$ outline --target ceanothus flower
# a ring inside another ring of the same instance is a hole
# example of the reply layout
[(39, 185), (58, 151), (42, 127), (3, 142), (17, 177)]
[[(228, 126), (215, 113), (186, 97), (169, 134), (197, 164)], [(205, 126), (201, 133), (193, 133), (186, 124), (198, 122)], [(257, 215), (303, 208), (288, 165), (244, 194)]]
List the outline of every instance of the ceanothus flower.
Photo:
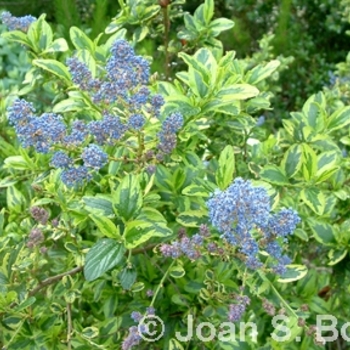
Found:
[(82, 158), (86, 167), (95, 168), (93, 169), (98, 170), (101, 168), (107, 163), (108, 159), (108, 157), (106, 153), (98, 146), (94, 144), (90, 144), (90, 145), (84, 148), (82, 154)]
[(229, 311), (228, 318), (230, 322), (235, 322), (240, 320), (245, 311), (247, 306), (250, 302), (250, 298), (248, 296), (242, 295), (237, 295), (236, 298), (237, 304), (230, 304), (229, 307)]
[(71, 74), (73, 83), (79, 86), (79, 88), (85, 91), (88, 91), (92, 89), (96, 89), (100, 87), (101, 83), (98, 79), (93, 79), (92, 74), (87, 65), (79, 60), (77, 57), (71, 57), (66, 60), (66, 62), (68, 69)]
[(6, 11), (3, 11), (1, 15), (1, 19), (3, 23), (4, 24), (8, 27), (10, 31), (16, 30), (20, 30), (26, 33), (31, 23), (36, 22), (37, 18), (30, 15), (25, 16), (21, 17), (14, 17), (10, 12)]
[(290, 259), (286, 256), (282, 254), (282, 249), (276, 240), (279, 238), (285, 239), (286, 236), (292, 234), (300, 220), (295, 210), (282, 208), (277, 214), (270, 214), (271, 209), (269, 197), (266, 190), (262, 187), (254, 187), (249, 180), (246, 181), (241, 178), (236, 178), (232, 184), (224, 191), (217, 190), (207, 202), (209, 213), (210, 222), (222, 235), (223, 239), (230, 244), (238, 248), (238, 251), (245, 256), (245, 264), (251, 269), (258, 269), (264, 264), (258, 259), (259, 247), (264, 248), (267, 253), (278, 263), (271, 267), (275, 272), (281, 274), (285, 272), (286, 268), (285, 266), (290, 263)]
[(8, 113), (8, 118), (10, 125), (14, 126), (16, 128), (16, 132), (17, 132), (17, 128), (22, 125), (24, 125), (28, 123), (34, 115), (35, 111), (33, 104), (23, 99), (17, 99), (13, 102), (12, 106), (7, 109)]
[(140, 130), (144, 125), (146, 120), (145, 121), (145, 117), (141, 114), (134, 114), (129, 117), (128, 125), (132, 128), (136, 130)]
[(15, 127), (17, 135), (23, 147), (25, 148), (33, 146), (38, 153), (48, 153), (52, 145), (62, 140), (66, 133), (66, 127), (61, 116), (53, 113), (45, 113), (38, 117), (33, 116), (27, 119), (27, 123), (23, 124), (17, 124)]
[(58, 151), (54, 153), (51, 160), (50, 165), (56, 168), (68, 168), (72, 166), (73, 164), (73, 159), (66, 154), (66, 153), (62, 151)]
[(90, 173), (88, 172), (88, 168), (84, 166), (76, 166), (78, 167), (73, 167), (63, 170), (61, 174), (61, 179), (62, 181), (67, 187), (74, 188), (80, 187), (84, 182), (85, 181), (90, 181), (92, 177)]
[(157, 135), (160, 141), (158, 146), (161, 151), (166, 154), (171, 152), (176, 146), (177, 141), (176, 132), (182, 127), (183, 123), (183, 117), (180, 113), (176, 112), (171, 114), (163, 121), (161, 131)]
[(94, 137), (97, 144), (102, 145), (111, 145), (121, 138), (127, 130), (129, 128), (124, 124), (122, 123), (119, 117), (109, 114), (105, 114), (102, 119), (97, 121), (93, 121), (88, 124), (89, 131)]

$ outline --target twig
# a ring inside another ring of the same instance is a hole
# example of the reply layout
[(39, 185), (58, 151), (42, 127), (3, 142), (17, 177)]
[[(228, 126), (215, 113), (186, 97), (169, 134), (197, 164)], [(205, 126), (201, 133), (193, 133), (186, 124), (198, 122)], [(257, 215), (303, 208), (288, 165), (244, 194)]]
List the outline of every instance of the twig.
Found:
[[(81, 266), (73, 269), (67, 272), (62, 273), (52, 277), (50, 277), (40, 282), (35, 288), (30, 291), (28, 295), (29, 297), (33, 296), (39, 291), (49, 285), (59, 281), (60, 280), (65, 276), (71, 276), (83, 270), (83, 266)], [(10, 304), (10, 308), (14, 308), (17, 304), (18, 303), (14, 302)]]
[(68, 350), (71, 350), (71, 342), (72, 324), (71, 305), (71, 303), (67, 303), (67, 342)]
[(76, 274), (77, 273), (82, 271), (83, 270), (83, 266), (79, 266), (67, 272), (62, 273), (52, 277), (50, 277), (40, 282), (34, 289), (29, 292), (29, 296), (31, 296), (35, 295), (38, 291), (47, 286), (56, 282), (57, 282), (66, 276), (71, 276)]
[(169, 80), (170, 72), (170, 57), (168, 49), (169, 41), (169, 22), (168, 7), (167, 5), (163, 7), (162, 6), (163, 15), (164, 35), (164, 40), (165, 60), (165, 72), (166, 80)]

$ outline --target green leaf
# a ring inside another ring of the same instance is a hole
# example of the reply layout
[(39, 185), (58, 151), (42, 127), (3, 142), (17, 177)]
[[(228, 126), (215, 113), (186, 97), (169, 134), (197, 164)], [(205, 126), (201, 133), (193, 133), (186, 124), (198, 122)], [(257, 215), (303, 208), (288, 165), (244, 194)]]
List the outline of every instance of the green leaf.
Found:
[(115, 226), (115, 225), (111, 220), (106, 217), (93, 214), (88, 215), (94, 222), (101, 233), (105, 236), (110, 238), (121, 239), (121, 234), (120, 236), (119, 228)]
[(117, 214), (121, 216), (125, 221), (127, 221), (134, 216), (136, 216), (140, 210), (143, 202), (141, 188), (137, 176), (129, 174), (123, 178), (117, 189), (113, 195), (113, 204)]
[(323, 214), (326, 207), (326, 200), (325, 196), (321, 190), (315, 187), (309, 187), (311, 188), (306, 188), (301, 191), (300, 193), (300, 197), (306, 205), (318, 215), (322, 215)]
[(72, 42), (76, 49), (80, 49), (84, 50), (84, 49), (88, 50), (91, 54), (94, 54), (95, 49), (94, 44), (90, 38), (81, 30), (77, 27), (71, 27), (70, 30), (70, 37)]
[(216, 172), (216, 181), (220, 189), (223, 190), (230, 185), (233, 179), (234, 174), (235, 170), (235, 163), (234, 150), (232, 146), (228, 145), (227, 145), (221, 153), (219, 159), (218, 164), (218, 168)]
[(45, 51), (51, 44), (53, 39), (53, 35), (52, 30), (49, 24), (45, 20), (45, 13), (39, 17), (39, 19), (31, 24), (28, 30), (27, 35), (32, 45), (35, 49), (35, 51), (39, 53)]
[(345, 129), (350, 123), (350, 106), (349, 106), (338, 109), (329, 117), (327, 124), (327, 131), (332, 132), (336, 130), (343, 129)]
[(153, 237), (167, 237), (173, 234), (173, 231), (167, 227), (164, 223), (159, 223), (141, 220), (135, 220), (129, 222), (126, 224), (124, 238), (125, 236), (125, 244), (127, 249), (132, 249), (140, 245), (148, 240)]
[(326, 180), (331, 176), (337, 171), (339, 167), (337, 166), (338, 160), (338, 154), (335, 150), (330, 152), (325, 152), (321, 154), (317, 157), (317, 171), (316, 175), (317, 179), (317, 182), (322, 182)]
[(32, 305), (36, 302), (36, 298), (33, 296), (32, 296), (27, 299), (26, 299), (20, 304), (14, 308), (14, 311), (17, 312), (21, 311)]
[(86, 107), (86, 105), (82, 100), (78, 100), (70, 98), (68, 98), (57, 103), (53, 108), (53, 112), (56, 113), (76, 112), (80, 111)]
[(289, 183), (285, 173), (284, 172), (281, 168), (275, 165), (268, 165), (264, 167), (260, 173), (260, 178), (270, 183), (281, 186), (285, 185)]
[(305, 121), (307, 121), (307, 125), (318, 132), (322, 132), (324, 130), (326, 122), (326, 113), (325, 109), (320, 106), (321, 105), (316, 102), (312, 102), (308, 100), (304, 105), (303, 108), (303, 112), (305, 116), (306, 116)]
[(216, 37), (222, 32), (230, 29), (233, 28), (235, 23), (231, 20), (226, 18), (217, 18), (210, 23), (209, 28), (210, 32), (213, 37)]
[(86, 262), (84, 268), (84, 275), (87, 281), (92, 281), (100, 277), (107, 271), (111, 269), (120, 263), (126, 251), (125, 247), (120, 243), (113, 239), (107, 239), (99, 239), (96, 244), (89, 250), (86, 256)]
[(192, 85), (196, 87), (197, 91), (201, 91), (200, 82), (200, 78), (204, 84), (210, 84), (210, 81), (215, 80), (217, 67), (217, 63), (212, 53), (206, 48), (201, 48), (192, 56), (185, 53), (179, 53), (179, 57), (182, 58), (189, 67), (189, 74), (190, 80), (193, 80)]
[(137, 272), (134, 268), (130, 268), (126, 266), (121, 272), (119, 276), (122, 288), (129, 291), (135, 282), (137, 277)]
[(143, 22), (150, 20), (151, 18), (156, 16), (159, 12), (161, 8), (159, 5), (150, 5), (152, 6), (147, 6), (143, 8), (140, 14)]
[(23, 194), (18, 190), (17, 190), (15, 186), (9, 186), (11, 187), (7, 187), (6, 193), (7, 207), (10, 211), (13, 211), (18, 213), (22, 211), (25, 208), (26, 204), (26, 200)]
[(328, 264), (329, 266), (333, 266), (337, 264), (341, 261), (347, 256), (348, 252), (348, 250), (347, 249), (343, 249), (337, 250), (331, 249), (328, 254), (329, 261)]
[(28, 38), (26, 34), (21, 31), (11, 31), (9, 32), (5, 32), (1, 34), (2, 37), (10, 41), (13, 41), (21, 44), (28, 47), (34, 51), (34, 47)]
[(82, 337), (86, 338), (87, 339), (92, 339), (98, 337), (99, 333), (99, 329), (96, 327), (87, 327), (83, 329), (82, 329), (81, 333)]
[(34, 65), (43, 69), (55, 75), (61, 79), (65, 80), (65, 81), (70, 83), (70, 75), (68, 70), (65, 65), (60, 62), (57, 61), (52, 59), (34, 59), (33, 62)]
[(284, 170), (287, 176), (290, 178), (296, 175), (297, 172), (301, 169), (302, 163), (302, 147), (297, 144), (293, 144), (287, 151), (284, 155), (283, 159), (281, 163), (281, 166)]
[(289, 265), (288, 264), (286, 273), (278, 279), (278, 282), (283, 283), (287, 283), (291, 282), (296, 281), (303, 278), (307, 273), (308, 271), (307, 267), (303, 265)]
[(112, 199), (106, 196), (104, 197), (100, 197), (84, 196), (82, 199), (85, 205), (85, 209), (89, 211), (90, 213), (99, 215), (110, 216), (114, 216), (114, 213), (112, 203)]
[(7, 157), (4, 161), (4, 168), (14, 169), (21, 170), (26, 170), (31, 169), (31, 168), (23, 156), (9, 156), (11, 157)]
[(185, 271), (183, 267), (181, 266), (172, 266), (169, 272), (170, 276), (172, 276), (174, 278), (180, 278), (184, 276), (185, 275)]
[(232, 101), (230, 100), (226, 101), (219, 99), (213, 99), (206, 103), (203, 107), (203, 112), (212, 112), (221, 113), (229, 115), (236, 116), (240, 113), (241, 109), (241, 105), (240, 101)]
[(303, 162), (302, 166), (303, 176), (306, 181), (308, 181), (312, 179), (315, 175), (317, 171), (317, 157), (315, 151), (308, 145), (304, 143), (303, 143), (301, 147), (302, 147), (303, 155)]
[(141, 26), (143, 27), (137, 27), (133, 34), (133, 39), (134, 43), (137, 43), (143, 40), (149, 33), (149, 27), (145, 26)]
[[(5, 212), (5, 208), (2, 208), (0, 212), (0, 238), (3, 234), (3, 231), (5, 218), (4, 214)], [(0, 274), (0, 285), (2, 284), (1, 281), (1, 271)]]
[(322, 222), (311, 218), (307, 221), (310, 228), (313, 233), (313, 235), (316, 240), (324, 245), (332, 245), (336, 243), (333, 226), (329, 224), (324, 222)]
[(65, 39), (64, 38), (60, 38), (55, 40), (46, 48), (46, 50), (42, 53), (45, 53), (62, 52), (68, 51), (69, 48), (67, 43)]
[(0, 180), (0, 188), (3, 187), (8, 187), (14, 185), (19, 181), (17, 180), (13, 180), (13, 178), (11, 177), (5, 177), (4, 179)]
[(134, 283), (131, 289), (132, 292), (134, 293), (142, 291), (145, 287), (144, 283), (142, 282), (137, 282), (135, 283)]
[(76, 55), (77, 58), (81, 61), (86, 64), (92, 74), (93, 79), (96, 75), (96, 71), (97, 67), (96, 66), (96, 62), (92, 54), (87, 50), (79, 50)]
[(246, 81), (250, 84), (256, 85), (256, 84), (272, 75), (272, 73), (276, 71), (276, 69), (280, 66), (281, 62), (278, 60), (274, 60), (263, 66), (264, 65), (259, 65), (254, 68), (250, 71), (249, 72), (248, 78)]
[(200, 186), (193, 184), (190, 185), (186, 187), (182, 190), (182, 194), (187, 196), (194, 197), (209, 197), (209, 192), (206, 191), (203, 187), (204, 186)]
[(214, 0), (205, 0), (205, 2), (203, 8), (203, 16), (206, 24), (209, 24), (214, 14)]
[(169, 342), (166, 348), (169, 350), (184, 350), (183, 346), (175, 339), (173, 338), (172, 337), (169, 341)]
[(247, 84), (234, 84), (220, 89), (216, 97), (224, 101), (231, 100), (244, 100), (253, 97), (257, 96), (259, 94), (259, 90), (255, 87), (251, 85)]
[(303, 230), (299, 228), (297, 228), (294, 232), (293, 234), (301, 239), (305, 241), (308, 241), (309, 239), (308, 234)]
[(198, 227), (202, 224), (207, 220), (207, 212), (203, 210), (188, 210), (188, 211), (181, 213), (176, 219), (177, 222), (182, 225), (186, 227)]

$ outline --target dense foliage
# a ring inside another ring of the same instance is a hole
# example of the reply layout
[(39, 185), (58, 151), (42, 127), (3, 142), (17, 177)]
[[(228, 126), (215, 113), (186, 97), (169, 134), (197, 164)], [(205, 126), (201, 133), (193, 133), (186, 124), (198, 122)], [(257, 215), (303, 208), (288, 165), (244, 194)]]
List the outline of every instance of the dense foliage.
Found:
[[(319, 1), (328, 20), (310, 16), (306, 26), (304, 14), (312, 10), (314, 2), (283, 1), (279, 13), (275, 2), (239, 2), (206, 0), (193, 8), (182, 0), (120, 0), (115, 7), (107, 1), (54, 1), (52, 13), (15, 16), (7, 10), (2, 13), (1, 38), (0, 201), (0, 344), (3, 349), (166, 349), (347, 349), (350, 343), (349, 323), (349, 195), (350, 55), (346, 56), (344, 46), (327, 47), (304, 71), (302, 61), (316, 52), (310, 45), (324, 45), (320, 33), (313, 29), (296, 45), (295, 40), (308, 25), (319, 24), (338, 34), (340, 44), (346, 29), (350, 5), (346, 0), (334, 7), (331, 1)], [(245, 35), (254, 37), (248, 55), (237, 44)], [(320, 315), (333, 325), (339, 336), (333, 338), (331, 329), (321, 331)], [(303, 19), (292, 26), (285, 42), (282, 37), (292, 16)], [(248, 35), (244, 21), (262, 26)], [(80, 3), (90, 8), (82, 18)], [(116, 11), (114, 18), (108, 20), (108, 9)], [(275, 19), (266, 15), (272, 11), (280, 14)], [(227, 33), (236, 33), (232, 43)], [(319, 77), (309, 84), (310, 77)]]

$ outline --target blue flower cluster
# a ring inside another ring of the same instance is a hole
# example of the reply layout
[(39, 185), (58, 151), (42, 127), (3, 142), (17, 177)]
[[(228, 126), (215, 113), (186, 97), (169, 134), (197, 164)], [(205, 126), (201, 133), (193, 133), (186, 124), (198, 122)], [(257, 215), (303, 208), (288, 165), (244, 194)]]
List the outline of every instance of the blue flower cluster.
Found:
[(86, 64), (82, 62), (76, 57), (66, 59), (66, 64), (71, 74), (73, 83), (79, 86), (79, 88), (85, 91), (88, 91), (92, 89), (96, 89), (100, 87), (100, 81), (97, 79), (93, 79), (92, 74)]
[[(107, 61), (105, 68), (105, 73), (99, 78), (94, 79), (87, 65), (75, 57), (69, 58), (66, 63), (71, 74), (73, 83), (80, 87), (81, 89), (90, 93), (93, 102), (97, 104), (102, 104), (104, 110), (110, 109), (114, 104), (118, 104), (122, 106), (125, 114), (139, 115), (143, 110), (155, 116), (159, 116), (160, 110), (164, 103), (162, 96), (156, 94), (152, 95), (147, 85), (150, 77), (150, 66), (148, 61), (141, 56), (136, 55), (133, 48), (126, 40), (118, 39), (112, 45), (111, 50), (111, 54)], [(129, 126), (137, 130), (141, 128), (145, 122), (138, 118), (129, 121)]]
[(163, 122), (161, 131), (157, 135), (160, 141), (158, 146), (161, 151), (166, 154), (170, 153), (176, 146), (177, 141), (176, 132), (182, 127), (184, 120), (181, 114), (176, 112), (168, 116)]
[(137, 326), (133, 326), (129, 328), (129, 333), (127, 337), (128, 338), (125, 338), (122, 344), (122, 350), (127, 350), (131, 349), (134, 346), (139, 345), (139, 344), (142, 339), (141, 335), (139, 333), (138, 328)]
[(92, 177), (92, 176), (89, 172), (87, 167), (85, 166), (77, 166), (75, 167), (71, 167), (63, 170), (61, 174), (61, 179), (68, 187), (72, 187), (76, 188), (82, 186), (82, 184), (86, 181), (91, 181)]
[(72, 123), (70, 135), (65, 136), (65, 137), (63, 141), (64, 145), (68, 147), (72, 147), (74, 149), (78, 146), (82, 145), (86, 139), (89, 133), (88, 126), (81, 120), (76, 120)]
[(187, 256), (190, 260), (195, 260), (201, 257), (200, 247), (202, 247), (206, 236), (207, 231), (200, 231), (200, 232), (194, 235), (190, 238), (184, 234), (179, 239), (174, 241), (170, 244), (162, 244), (160, 247), (160, 251), (162, 255), (166, 257), (170, 257), (174, 259), (178, 258), (183, 255)]
[(25, 16), (21, 17), (14, 17), (10, 12), (6, 11), (3, 11), (1, 15), (1, 19), (2, 23), (6, 25), (11, 31), (16, 30), (20, 30), (26, 33), (31, 23), (36, 22), (37, 18), (30, 15)]
[(95, 121), (90, 122), (88, 126), (90, 132), (94, 137), (97, 144), (102, 145), (106, 144), (108, 145), (112, 145), (118, 140), (122, 137), (127, 130), (127, 126), (122, 123), (119, 117), (114, 116), (110, 114), (105, 114), (101, 120)]
[(9, 114), (8, 118), (11, 125), (15, 126), (16, 133), (23, 147), (25, 148), (33, 146), (38, 153), (48, 153), (52, 145), (61, 141), (62, 141), (66, 133), (66, 126), (61, 116), (53, 113), (44, 113), (39, 117), (33, 114), (35, 111), (31, 103), (19, 99), (14, 102), (13, 106), (8, 109)]
[(291, 209), (283, 209), (279, 212), (275, 214), (270, 213), (271, 210), (269, 197), (266, 191), (263, 187), (253, 187), (249, 180), (245, 181), (241, 178), (236, 178), (234, 182), (224, 191), (217, 190), (208, 201), (209, 215), (211, 223), (215, 227), (222, 233), (222, 237), (230, 244), (239, 248), (239, 250), (245, 257), (245, 262), (248, 268), (257, 269), (263, 265), (258, 256), (259, 250), (264, 249), (277, 263), (271, 266), (274, 271), (279, 274), (283, 274), (290, 261), (288, 257), (282, 254), (282, 249), (276, 240), (281, 237), (284, 241), (288, 235), (292, 234), (300, 220), (296, 212)]
[[(140, 332), (143, 333), (146, 331), (145, 325), (140, 325), (142, 326), (133, 326), (129, 328), (129, 334), (124, 340), (122, 344), (122, 350), (129, 350), (134, 346), (139, 345), (139, 344), (142, 339)], [(138, 323), (143, 319), (144, 315), (137, 311), (135, 311), (131, 313), (131, 317), (133, 321)], [(155, 315), (155, 311), (154, 307), (148, 307), (146, 311), (147, 316), (151, 315)]]
[(250, 298), (248, 296), (242, 295), (237, 295), (236, 298), (237, 304), (230, 304), (229, 307), (229, 313), (228, 318), (230, 322), (235, 322), (240, 320), (250, 302)]
[(106, 153), (98, 146), (94, 144), (90, 144), (90, 145), (84, 148), (82, 154), (82, 158), (86, 167), (89, 167), (98, 170), (104, 166), (107, 162), (108, 161), (108, 157)]
[[(106, 112), (102, 120), (90, 123), (89, 127), (91, 133), (95, 136), (95, 140), (98, 144), (111, 143), (121, 138), (128, 129), (141, 130), (147, 121), (142, 112), (150, 113), (149, 114), (159, 118), (161, 109), (164, 104), (164, 100), (162, 96), (157, 94), (152, 94), (147, 86), (150, 75), (150, 67), (148, 61), (142, 57), (135, 54), (134, 50), (126, 40), (120, 39), (112, 43), (111, 54), (106, 64), (106, 74), (99, 79), (93, 79), (90, 71), (86, 64), (80, 61), (75, 57), (67, 59), (67, 64), (72, 77), (73, 82), (82, 89), (90, 93), (94, 103), (101, 104)], [(176, 132), (180, 129), (183, 124), (183, 116), (179, 113), (174, 113), (162, 122), (162, 129), (158, 134), (160, 151), (164, 154), (170, 153), (176, 145)], [(107, 111), (111, 109), (114, 105), (122, 106), (124, 116), (128, 116), (128, 120), (126, 124), (122, 123), (119, 117), (111, 116)]]

